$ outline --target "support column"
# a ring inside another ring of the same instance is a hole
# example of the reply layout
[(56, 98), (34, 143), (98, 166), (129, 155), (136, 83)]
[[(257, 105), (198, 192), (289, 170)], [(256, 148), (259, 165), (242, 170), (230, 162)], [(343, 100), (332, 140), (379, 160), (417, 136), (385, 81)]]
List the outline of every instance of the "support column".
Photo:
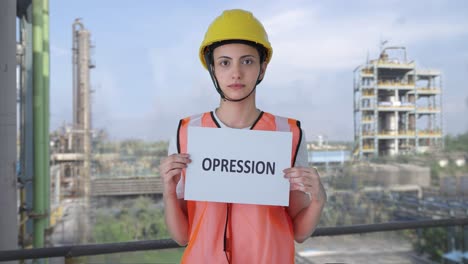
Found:
[(20, 116), (21, 124), (21, 170), (20, 179), (23, 185), (21, 197), (22, 205), (25, 209), (21, 216), (21, 223), (25, 223), (21, 227), (21, 234), (22, 240), (20, 243), (22, 247), (31, 246), (25, 242), (32, 241), (33, 231), (33, 219), (28, 218), (28, 214), (33, 211), (34, 190), (33, 180), (34, 176), (34, 168), (33, 113), (33, 69), (32, 16), (32, 3), (30, 3), (21, 19), (21, 41), (24, 46), (23, 63), (21, 77), (21, 112)]
[(44, 84), (42, 66), (43, 68), (43, 8), (41, 0), (33, 0), (33, 115), (34, 133), (33, 137), (34, 143), (34, 197), (33, 202), (34, 224), (33, 244), (34, 248), (40, 248), (44, 247), (45, 236), (44, 232), (46, 227), (47, 213), (45, 206), (45, 179), (46, 175), (44, 175), (45, 169), (45, 154), (44, 150), (46, 142), (44, 133), (45, 129), (44, 116)]
[(0, 3), (0, 210), (1, 214), (0, 221), (0, 250), (10, 250), (17, 249), (18, 239), (18, 226), (17, 222), (18, 212), (17, 200), (16, 153), (17, 132), (16, 111), (17, 102), (16, 93), (16, 71), (17, 67), (16, 54), (16, 0), (2, 0)]
[[(49, 43), (49, 0), (42, 0), (43, 13), (42, 17), (43, 19), (42, 23), (43, 27), (43, 63), (42, 65), (43, 83), (44, 94), (43, 99), (44, 105), (43, 109), (44, 127), (44, 164), (44, 193), (45, 211), (48, 212), (48, 216), (50, 216), (50, 185), (51, 187), (50, 178), (50, 150), (49, 126), (50, 109), (49, 102), (50, 66)], [(48, 218), (47, 216), (46, 223), (47, 228), (49, 224)]]

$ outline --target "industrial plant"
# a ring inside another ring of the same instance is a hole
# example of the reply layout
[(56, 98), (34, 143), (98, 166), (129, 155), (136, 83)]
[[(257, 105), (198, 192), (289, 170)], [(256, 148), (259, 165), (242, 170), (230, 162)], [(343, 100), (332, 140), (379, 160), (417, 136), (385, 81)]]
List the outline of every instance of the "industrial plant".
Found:
[(90, 69), (94, 68), (95, 66), (90, 57), (91, 49), (90, 33), (79, 19), (76, 19), (72, 27), (72, 33), (73, 43), (72, 52), (73, 74), (73, 81), (72, 85), (73, 89), (73, 124), (65, 126), (51, 138), (52, 145), (51, 154), (51, 162), (63, 177), (59, 180), (69, 195), (75, 195), (85, 197), (89, 197), (89, 192), (91, 160), (91, 142), (92, 138), (91, 115), (91, 100)]
[(442, 100), (442, 76), (439, 70), (418, 68), (415, 61), (408, 61), (405, 47), (387, 47), (382, 49), (378, 59), (368, 61), (363, 65), (358, 66), (354, 71), (354, 85), (353, 89), (354, 105), (354, 135), (355, 141), (354, 156), (361, 160), (374, 157), (421, 153), (439, 150), (443, 147)]
[[(87, 19), (66, 19), (66, 38), (73, 41), (66, 47), (72, 77), (59, 87), (72, 92), (72, 97), (65, 99), (72, 107), (69, 121), (57, 128), (50, 129), (50, 94), (50, 74), (49, 0), (0, 0), (0, 250), (0, 262), (11, 261), (26, 263), (179, 263), (183, 250), (170, 236), (164, 217), (164, 182), (159, 172), (161, 161), (167, 157), (169, 141), (151, 141), (139, 139), (112, 140), (105, 128), (93, 124), (93, 100), (115, 100), (106, 96), (94, 96), (91, 82), (94, 67), (92, 37), (100, 34)], [(440, 259), (451, 260), (454, 253), (458, 259), (468, 259), (468, 165), (468, 133), (452, 138), (443, 128), (443, 75), (441, 70), (423, 68), (414, 60), (408, 59), (406, 46), (385, 46), (383, 42), (376, 59), (369, 59), (354, 69), (352, 107), (342, 113), (354, 117), (354, 140), (334, 141), (322, 132), (306, 141), (308, 165), (317, 171), (326, 191), (327, 199), (320, 221), (309, 242), (296, 245), (295, 263), (322, 263), (341, 262), (368, 263), (374, 261), (376, 256), (385, 263), (428, 263), (430, 250), (437, 248)], [(375, 234), (370, 241), (368, 233)], [(98, 47), (106, 45), (99, 41)]]

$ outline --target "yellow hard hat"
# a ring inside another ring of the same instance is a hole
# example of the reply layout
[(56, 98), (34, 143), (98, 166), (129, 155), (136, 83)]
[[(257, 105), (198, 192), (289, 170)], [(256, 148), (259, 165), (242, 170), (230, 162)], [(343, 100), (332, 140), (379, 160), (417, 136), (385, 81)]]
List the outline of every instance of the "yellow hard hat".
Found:
[(244, 10), (235, 9), (233, 10), (226, 10), (212, 22), (207, 31), (200, 47), (199, 54), (200, 59), (204, 67), (208, 70), (205, 58), (205, 49), (214, 43), (229, 40), (241, 40), (248, 41), (259, 44), (265, 48), (267, 52), (265, 59), (267, 64), (271, 59), (273, 51), (266, 32), (262, 24), (254, 17), (252, 13)]

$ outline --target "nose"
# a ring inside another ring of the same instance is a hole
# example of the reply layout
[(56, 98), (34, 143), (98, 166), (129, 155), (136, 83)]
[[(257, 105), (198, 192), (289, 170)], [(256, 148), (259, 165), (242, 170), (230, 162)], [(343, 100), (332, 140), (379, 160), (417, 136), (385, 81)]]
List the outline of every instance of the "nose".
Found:
[(234, 63), (233, 67), (232, 68), (232, 79), (236, 80), (241, 79), (242, 74), (241, 73), (241, 67), (240, 63)]

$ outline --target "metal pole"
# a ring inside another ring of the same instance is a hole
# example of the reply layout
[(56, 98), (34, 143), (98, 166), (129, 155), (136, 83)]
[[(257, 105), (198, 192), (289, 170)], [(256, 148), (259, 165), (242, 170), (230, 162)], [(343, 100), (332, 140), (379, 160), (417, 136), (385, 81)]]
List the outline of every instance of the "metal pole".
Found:
[(26, 202), (27, 193), (26, 188), (25, 165), (25, 141), (24, 126), (25, 120), (24, 116), (25, 110), (25, 75), (26, 77), (25, 54), (26, 41), (25, 32), (25, 17), (21, 15), (20, 22), (19, 39), (23, 50), (20, 62), (18, 62), (20, 69), (17, 78), (19, 81), (19, 93), (20, 99), (19, 114), (18, 112), (19, 118), (20, 127), (19, 134), (19, 164), (18, 181), (21, 183), (19, 191), (20, 202), (19, 202), (21, 210), (20, 210), (19, 243), (20, 247), (24, 247), (24, 243), (26, 234), (26, 223), (27, 219)]
[[(462, 245), (461, 250), (465, 255), (468, 251), (468, 226), (464, 225), (462, 227), (463, 236), (462, 237)], [(464, 263), (468, 263), (468, 259), (464, 259), (463, 262)]]
[(44, 109), (44, 103), (43, 74), (42, 70), (43, 64), (43, 47), (42, 0), (33, 0), (33, 98), (34, 148), (34, 199), (33, 204), (34, 228), (33, 247), (40, 248), (44, 247), (44, 232), (46, 225), (46, 214), (44, 196), (45, 184), (44, 165), (45, 161), (44, 152)]
[[(50, 156), (49, 119), (50, 114), (49, 99), (50, 67), (49, 44), (49, 0), (43, 0), (43, 19), (42, 23), (43, 27), (43, 65), (42, 69), (43, 75), (43, 86), (44, 92), (43, 99), (44, 105), (43, 109), (44, 125), (44, 184), (44, 195), (45, 211), (50, 213)], [(46, 225), (47, 227), (49, 222), (46, 217)]]
[(55, 177), (55, 186), (54, 201), (55, 207), (59, 207), (58, 206), (60, 203), (60, 193), (61, 187), (60, 189), (61, 183), (61, 170), (60, 166), (62, 165), (55, 165), (56, 170), (54, 175)]
[(22, 8), (17, 15), (20, 16), (20, 42), (23, 48), (23, 53), (21, 63), (21, 67), (19, 79), (20, 83), (20, 96), (21, 100), (19, 117), (20, 123), (20, 172), (18, 176), (21, 183), (20, 196), (20, 204), (22, 209), (20, 219), (20, 239), (19, 243), (20, 247), (28, 247), (33, 233), (33, 220), (27, 216), (33, 207), (33, 116), (33, 81), (32, 70), (33, 66), (32, 37), (32, 2), (27, 2)]
[[(33, 117), (34, 119), (33, 108), (34, 95), (33, 93), (34, 89), (33, 82), (33, 38), (32, 15), (32, 2), (29, 7), (26, 15), (23, 19), (23, 24), (25, 28), (25, 62), (24, 85), (23, 84), (24, 94), (23, 125), (22, 132), (24, 136), (24, 145), (22, 146), (24, 149), (24, 179), (23, 179), (26, 198), (25, 197), (27, 211), (30, 212), (33, 210), (34, 190), (34, 131)], [(26, 234), (25, 239), (28, 239), (32, 237), (34, 228), (32, 219), (28, 219), (26, 223)]]
[(16, 0), (8, 0), (4, 1), (0, 1), (0, 153), (0, 210), (1, 214), (0, 221), (0, 250), (17, 249), (18, 236), (17, 235), (18, 228), (17, 219), (17, 190), (16, 167), (16, 144), (17, 140), (16, 129), (16, 109), (17, 105), (16, 90), (16, 70), (17, 66), (16, 53)]

